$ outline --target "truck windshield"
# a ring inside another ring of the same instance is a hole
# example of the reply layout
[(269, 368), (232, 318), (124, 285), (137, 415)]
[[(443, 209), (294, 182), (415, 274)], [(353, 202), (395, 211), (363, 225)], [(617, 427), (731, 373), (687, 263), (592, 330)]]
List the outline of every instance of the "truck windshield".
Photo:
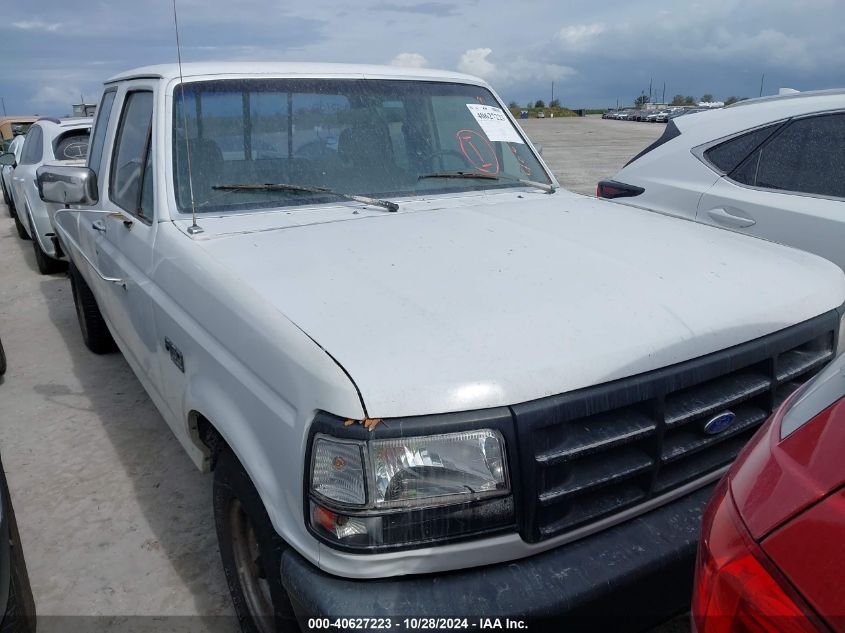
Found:
[[(383, 199), (541, 184), (553, 192), (548, 174), (487, 88), (453, 83), (396, 80), (330, 79), (236, 79), (185, 83), (177, 87), (174, 94), (173, 144), (175, 195), (180, 212), (191, 212), (191, 188), (197, 212), (243, 210), (338, 201), (325, 191)], [(314, 190), (306, 191), (282, 187), (247, 187), (269, 183), (287, 183)]]

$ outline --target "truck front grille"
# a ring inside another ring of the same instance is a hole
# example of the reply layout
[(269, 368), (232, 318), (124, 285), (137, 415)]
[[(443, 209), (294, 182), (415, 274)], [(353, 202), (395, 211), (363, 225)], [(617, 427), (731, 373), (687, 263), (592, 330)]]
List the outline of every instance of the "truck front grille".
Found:
[[(787, 396), (833, 358), (838, 321), (836, 311), (807, 322), (739, 346), (659, 370), (570, 393), (512, 406), (520, 439), (525, 494), (522, 531), (524, 539), (534, 542), (569, 532), (631, 509), (652, 506), (648, 502), (699, 480), (706, 484), (706, 476), (732, 462), (749, 438)], [(732, 426), (713, 435), (703, 432), (706, 422), (728, 411), (736, 415)]]

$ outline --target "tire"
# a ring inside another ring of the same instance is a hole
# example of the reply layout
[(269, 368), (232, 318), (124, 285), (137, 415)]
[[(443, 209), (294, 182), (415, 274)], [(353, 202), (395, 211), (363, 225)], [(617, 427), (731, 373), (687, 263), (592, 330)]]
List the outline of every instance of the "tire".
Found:
[(243, 633), (268, 633), (274, 631), (299, 631), (291, 603), (281, 581), (280, 563), (282, 553), (287, 546), (275, 530), (256, 490), (243, 467), (228, 447), (223, 446), (214, 471), (213, 503), (215, 523), (223, 566), (238, 621)]
[(10, 191), (9, 196), (8, 208), (10, 217), (15, 218), (17, 217), (17, 212), (13, 196)]
[(3, 376), (5, 374), (7, 366), (5, 353), (1, 340), (0, 343), (0, 376)]
[(33, 236), (32, 241), (33, 248), (35, 255), (36, 262), (39, 272), (43, 275), (55, 274), (67, 270), (67, 262), (55, 259), (47, 255), (40, 246), (34, 226), (30, 222), (31, 235)]
[(96, 354), (104, 354), (115, 350), (116, 346), (91, 290), (77, 269), (71, 263), (70, 268), (70, 278), (73, 297), (77, 315), (84, 343), (89, 350)]
[(13, 508), (12, 508), (4, 475), (0, 473), (0, 493), (4, 498), (4, 509), (8, 510), (10, 558), (10, 578), (9, 591), (5, 616), (0, 613), (0, 633), (35, 633), (36, 613), (34, 600), (22, 550), (20, 537)]
[(18, 236), (23, 240), (29, 240), (30, 238), (26, 231), (17, 214), (15, 214), (14, 217), (15, 227), (17, 231)]

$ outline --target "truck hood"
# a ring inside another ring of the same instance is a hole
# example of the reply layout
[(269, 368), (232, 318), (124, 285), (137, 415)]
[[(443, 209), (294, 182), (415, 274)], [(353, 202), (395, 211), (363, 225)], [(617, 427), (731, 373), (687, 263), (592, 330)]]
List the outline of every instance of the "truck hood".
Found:
[(777, 331), (837, 307), (845, 301), (845, 277), (838, 267), (810, 254), (730, 232), (569, 193), (510, 192), (448, 200), (405, 203), (397, 214), (348, 207), (202, 218), (203, 238), (195, 241), (236, 278), (290, 319), (339, 363), (355, 382), (369, 417), (396, 417), (507, 405), (610, 381), (694, 358)]

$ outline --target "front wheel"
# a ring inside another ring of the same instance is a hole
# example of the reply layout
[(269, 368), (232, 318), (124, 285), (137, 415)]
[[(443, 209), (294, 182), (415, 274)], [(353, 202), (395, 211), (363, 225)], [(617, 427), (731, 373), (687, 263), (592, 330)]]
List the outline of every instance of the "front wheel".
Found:
[(290, 601), (281, 581), (280, 563), (285, 544), (276, 532), (257, 492), (245, 470), (230, 449), (224, 446), (215, 467), (213, 499), (215, 523), (224, 570), (241, 630), (245, 633), (295, 632), (299, 630)]
[(75, 266), (70, 264), (70, 277), (72, 293), (79, 323), (85, 345), (90, 350), (96, 354), (103, 354), (113, 351), (116, 346), (105, 321), (100, 311), (93, 293)]

